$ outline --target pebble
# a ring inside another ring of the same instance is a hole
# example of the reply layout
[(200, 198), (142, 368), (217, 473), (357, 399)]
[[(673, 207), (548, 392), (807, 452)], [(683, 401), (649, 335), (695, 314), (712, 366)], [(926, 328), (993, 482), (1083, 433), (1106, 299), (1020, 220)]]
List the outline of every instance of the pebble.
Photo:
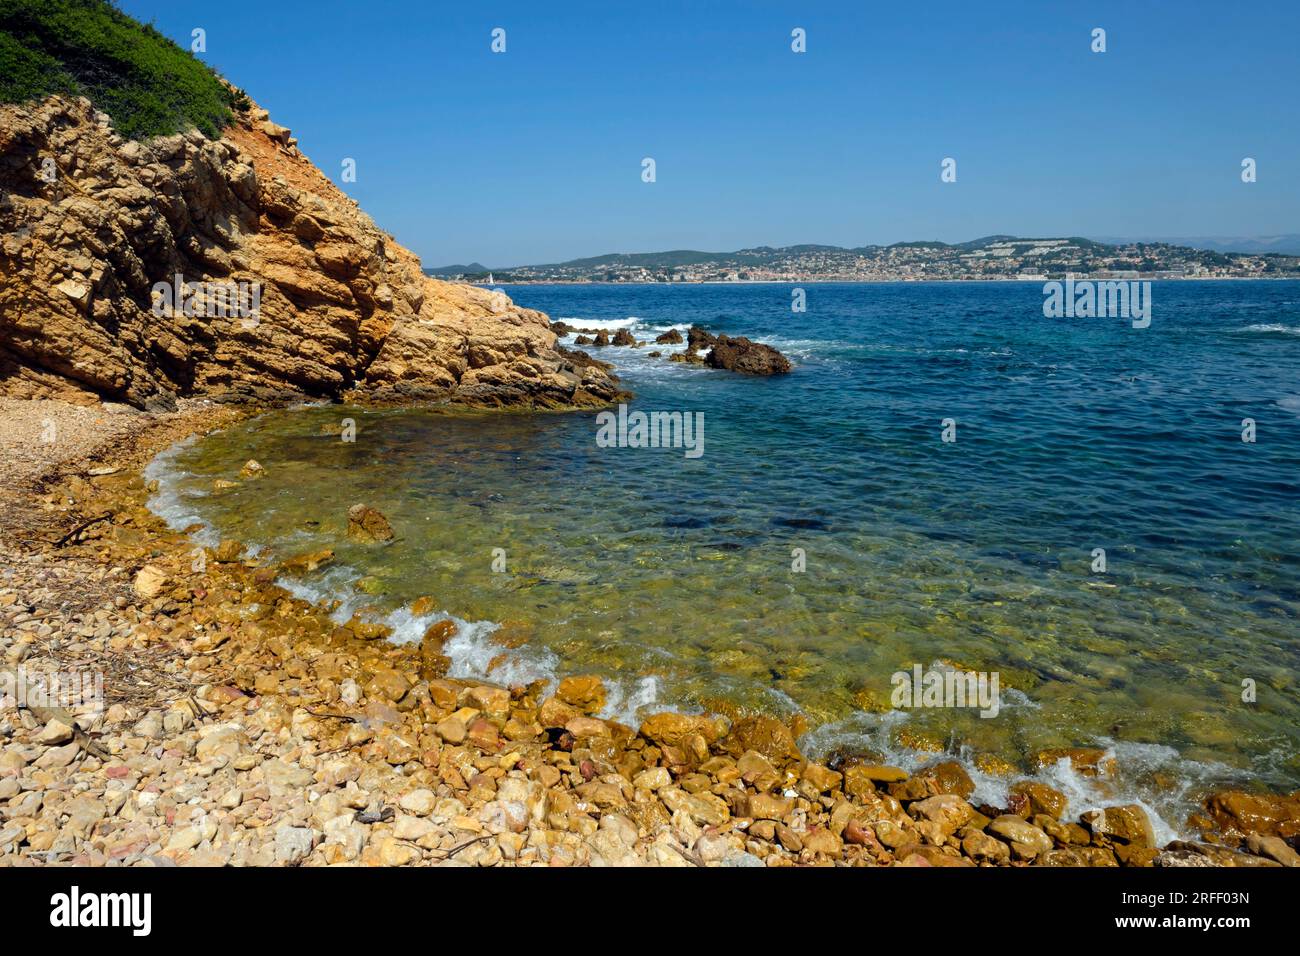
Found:
[(286, 865), (297, 865), (306, 859), (315, 847), (316, 835), (312, 829), (304, 827), (281, 826), (275, 830), (274, 849), (276, 862)]
[(404, 810), (420, 816), (426, 816), (432, 812), (437, 802), (436, 794), (427, 789), (419, 789), (403, 794), (399, 801), (399, 806)]
[(71, 723), (57, 717), (48, 721), (39, 734), (34, 738), (36, 743), (46, 746), (64, 744), (72, 740), (74, 736), (74, 731)]

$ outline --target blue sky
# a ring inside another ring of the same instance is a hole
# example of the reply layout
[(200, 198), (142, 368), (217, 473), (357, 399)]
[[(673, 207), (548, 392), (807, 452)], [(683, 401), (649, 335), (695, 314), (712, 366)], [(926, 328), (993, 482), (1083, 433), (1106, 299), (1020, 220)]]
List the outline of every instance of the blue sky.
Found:
[[(427, 0), (118, 0), (121, 8), (188, 46), (193, 27), (207, 30), (207, 60), (294, 130), (305, 153), (338, 182), (344, 157), (357, 159), (357, 183), (340, 184), (383, 226), (432, 265), (476, 260), (495, 267), (614, 252), (823, 243), (847, 246), (915, 239), (960, 241), (988, 234), (1117, 236), (1264, 235), (1300, 231), (1299, 3), (1287, 2), (924, 2), (649, 2), (445, 3)], [(1107, 53), (1090, 52), (1092, 28), (1107, 29)], [(1258, 161), (1258, 182), (1241, 183), (1242, 158)], [(957, 159), (957, 183), (940, 182), (940, 162)], [(807, 53), (790, 51), (794, 27), (807, 30)], [(506, 53), (491, 53), (491, 30), (506, 29)], [(657, 182), (641, 182), (642, 158), (655, 158)]]

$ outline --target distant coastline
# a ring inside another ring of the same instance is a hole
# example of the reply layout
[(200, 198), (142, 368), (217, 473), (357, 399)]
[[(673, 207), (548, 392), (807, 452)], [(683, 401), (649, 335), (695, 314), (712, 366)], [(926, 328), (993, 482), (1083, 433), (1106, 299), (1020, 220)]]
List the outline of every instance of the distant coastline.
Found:
[[(887, 285), (910, 284), (963, 284), (1016, 283), (1035, 284), (1052, 281), (1063, 281), (1068, 277), (1062, 273), (1028, 278), (1012, 277), (884, 279), (822, 278), (811, 277), (780, 279), (696, 280), (653, 281), (639, 280), (513, 279), (497, 279), (492, 282), (464, 279), (452, 279), (443, 281), (487, 288), (506, 285), (513, 286), (690, 286), (713, 285), (721, 286), (819, 284)], [(1120, 280), (1114, 277), (1084, 273), (1074, 273), (1073, 278), (1080, 281), (1089, 280), (1101, 281), (1204, 282), (1227, 281), (1300, 281), (1300, 275), (1252, 276), (1192, 276), (1172, 277), (1141, 274)]]
[(617, 253), (556, 263), (490, 268), (478, 262), (423, 269), (426, 275), (449, 281), (465, 281), (475, 284), (585, 283), (638, 284), (984, 281), (1049, 281), (1068, 278), (1095, 280), (1134, 280), (1250, 278), (1300, 278), (1300, 256), (1280, 253), (1231, 253), (1160, 243), (1109, 244), (1081, 238), (1020, 238), (998, 234), (962, 243), (914, 242), (852, 248), (818, 245), (775, 247), (763, 246), (729, 252), (679, 250), (645, 253)]

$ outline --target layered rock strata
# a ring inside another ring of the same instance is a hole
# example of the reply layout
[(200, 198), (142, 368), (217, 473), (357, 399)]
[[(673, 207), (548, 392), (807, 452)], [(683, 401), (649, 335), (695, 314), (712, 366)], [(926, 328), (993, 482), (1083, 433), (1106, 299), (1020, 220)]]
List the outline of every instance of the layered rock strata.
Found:
[(301, 153), (290, 133), (256, 107), (240, 115), (219, 141), (195, 131), (143, 142), (125, 140), (88, 100), (51, 97), (41, 102), (0, 107), (0, 394), (169, 407), (177, 396), (206, 395), (258, 400), (353, 397), (390, 402), (433, 400), (484, 406), (599, 406), (621, 396), (607, 365), (577, 362), (558, 351), (545, 314), (515, 305), (503, 293), (426, 278), (417, 257), (385, 233)]

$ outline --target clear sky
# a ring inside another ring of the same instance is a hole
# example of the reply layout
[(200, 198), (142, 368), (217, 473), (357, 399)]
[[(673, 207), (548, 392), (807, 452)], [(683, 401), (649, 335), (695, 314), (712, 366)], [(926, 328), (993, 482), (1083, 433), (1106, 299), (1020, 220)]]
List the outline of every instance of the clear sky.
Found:
[[(357, 162), (357, 183), (340, 184), (384, 227), (431, 265), (478, 261), (491, 267), (555, 261), (601, 253), (822, 243), (849, 246), (917, 239), (961, 241), (989, 234), (1117, 236), (1265, 235), (1300, 231), (1300, 1), (1125, 0), (1121, 2), (944, 2), (709, 0), (459, 2), (400, 0), (118, 0), (121, 8), (189, 47), (192, 28), (206, 29), (207, 60), (293, 130), (306, 154), (338, 182), (345, 156)], [(1240, 182), (1244, 157), (1257, 160), (1258, 182)], [(957, 159), (957, 182), (940, 182), (940, 162)], [(791, 52), (791, 30), (806, 29), (807, 53)], [(1093, 27), (1106, 29), (1107, 53), (1091, 52)], [(492, 53), (492, 30), (506, 30), (506, 53)], [(657, 182), (641, 181), (645, 156), (655, 159)]]

